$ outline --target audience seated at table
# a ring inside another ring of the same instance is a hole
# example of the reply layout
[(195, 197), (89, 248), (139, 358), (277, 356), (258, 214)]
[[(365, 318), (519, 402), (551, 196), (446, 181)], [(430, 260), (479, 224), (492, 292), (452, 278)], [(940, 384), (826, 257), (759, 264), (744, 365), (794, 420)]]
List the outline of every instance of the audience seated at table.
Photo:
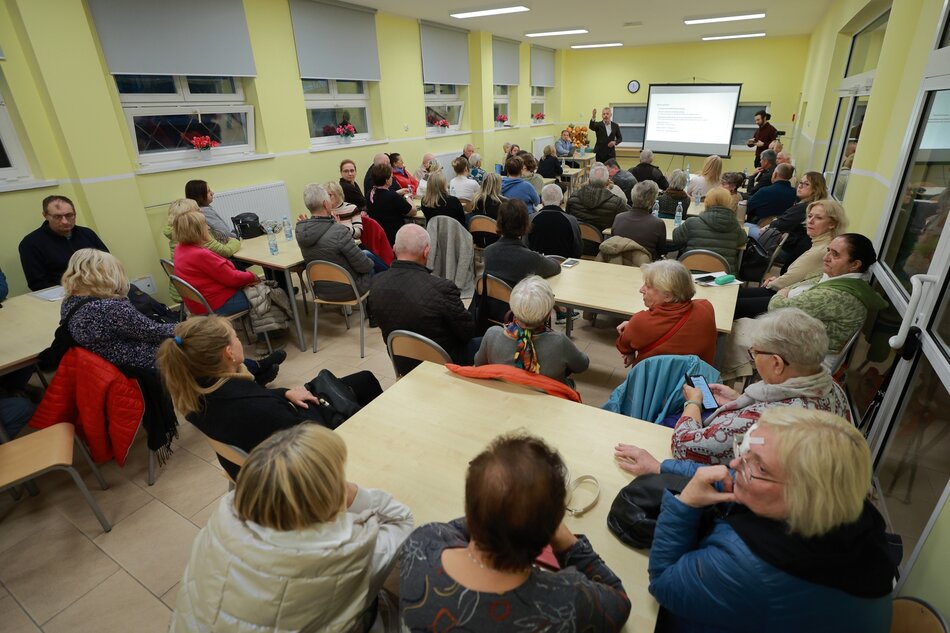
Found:
[(344, 159), (340, 164), (340, 175), (339, 184), (344, 193), (344, 202), (351, 204), (361, 211), (366, 209), (366, 200), (362, 191), (356, 180), (357, 174), (357, 168), (355, 162), (349, 159)]
[[(375, 154), (373, 161), (364, 176), (363, 185), (363, 190), (367, 199), (369, 199), (371, 189), (377, 184), (374, 181), (373, 174), (374, 168), (379, 165), (386, 165), (390, 170), (390, 177), (392, 174), (392, 166), (390, 162), (388, 154), (384, 153)], [(401, 189), (394, 178), (390, 178), (386, 186), (394, 193), (404, 195), (408, 193), (408, 189)]]
[(639, 163), (628, 171), (640, 182), (648, 180), (655, 182), (660, 190), (665, 190), (669, 187), (669, 183), (661, 170), (652, 164), (654, 156), (653, 150), (645, 149), (641, 151), (639, 158)]
[(394, 181), (399, 189), (405, 189), (409, 192), (414, 192), (418, 191), (418, 179), (413, 175), (408, 172), (401, 154), (395, 152), (389, 154), (390, 164), (392, 171)]
[(557, 184), (547, 184), (541, 190), (541, 199), (543, 206), (539, 212), (531, 216), (531, 229), (527, 237), (529, 246), (533, 251), (546, 255), (556, 255), (567, 258), (579, 258), (582, 254), (582, 243), (577, 219), (563, 211), (563, 191)]
[(487, 216), (493, 219), (497, 219), (498, 208), (505, 199), (501, 194), (502, 176), (493, 172), (489, 172), (484, 175), (479, 191), (475, 196), (473, 200), (474, 208), (473, 213)]
[(790, 264), (811, 248), (811, 238), (807, 233), (805, 225), (807, 208), (813, 202), (829, 199), (826, 182), (823, 175), (818, 172), (806, 172), (800, 179), (796, 187), (796, 194), (798, 202), (790, 207), (781, 215), (776, 218), (769, 226), (774, 229), (789, 234), (776, 261), (783, 265), (783, 275), (787, 270)]
[[(393, 330), (408, 330), (429, 338), (440, 345), (457, 364), (471, 365), (478, 342), (469, 344), (475, 332), (474, 318), (462, 303), (459, 288), (450, 280), (431, 274), (426, 265), (430, 249), (430, 237), (425, 229), (415, 224), (407, 224), (398, 231), (394, 248), (396, 259), (389, 270), (374, 277), (368, 301), (369, 307), (380, 328), (384, 343)], [(406, 372), (417, 364), (406, 359)]]
[[(538, 628), (595, 633), (621, 631), (629, 615), (631, 606), (620, 579), (608, 568), (584, 535), (574, 536), (563, 522), (567, 504), (567, 469), (560, 455), (538, 438), (525, 435), (509, 435), (496, 438), (487, 449), (470, 462), (465, 485), (465, 517), (446, 523), (433, 523), (417, 528), (404, 543), (400, 560), (400, 603), (404, 626), (413, 633), (433, 630), (433, 622), (454, 622), (460, 630), (506, 633)], [(557, 572), (544, 571), (532, 564), (546, 546), (550, 545), (561, 568)]]
[(453, 160), (452, 165), (455, 175), (448, 184), (448, 191), (453, 196), (461, 200), (471, 201), (479, 190), (479, 183), (474, 180), (470, 175), (470, 167), (468, 159), (464, 157), (459, 157)]
[(607, 168), (610, 181), (623, 192), (624, 202), (631, 203), (631, 191), (638, 181), (630, 172), (622, 169), (615, 158), (610, 158), (603, 163)]
[(417, 181), (422, 181), (429, 172), (429, 164), (435, 157), (435, 155), (431, 153), (424, 154), (420, 165), (413, 174)]
[[(248, 452), (276, 431), (305, 422), (329, 425), (328, 418), (317, 398), (304, 387), (268, 389), (256, 382), (244, 363), (244, 349), (229, 320), (213, 315), (202, 317), (193, 317), (175, 326), (174, 337), (163, 341), (158, 352), (158, 366), (165, 386), (177, 411), (206, 435), (216, 440), (236, 446)], [(353, 392), (360, 406), (364, 406), (383, 391), (371, 372), (363, 371), (340, 378)], [(234, 479), (240, 468), (219, 456), (220, 464)]]
[(561, 132), (560, 138), (555, 143), (556, 157), (566, 157), (573, 156), (575, 151), (575, 147), (571, 138), (571, 132), (566, 129)]
[(760, 166), (756, 168), (755, 172), (749, 176), (750, 180), (747, 191), (747, 198), (750, 198), (762, 188), (772, 184), (772, 178), (774, 170), (777, 164), (777, 153), (773, 150), (769, 149), (761, 152), (760, 157)]
[(433, 158), (428, 162), (428, 167), (423, 177), (419, 179), (419, 190), (413, 195), (417, 198), (421, 198), (425, 193), (430, 175), (437, 172), (443, 172), (442, 166), (437, 159)]
[(529, 249), (523, 239), (531, 227), (527, 209), (522, 201), (517, 199), (508, 199), (503, 202), (499, 208), (497, 220), (497, 229), (500, 239), (486, 248), (483, 254), (485, 272), (504, 281), (512, 287), (528, 275), (534, 274), (544, 277), (549, 277), (560, 273), (560, 266), (557, 262)]
[[(35, 407), (26, 390), (30, 378), (34, 372), (34, 366), (6, 373), (0, 377), (0, 425), (9, 438), (14, 438), (29, 421), (33, 414)], [(0, 269), (0, 303), (8, 297), (8, 284), (4, 273)]]
[(274, 434), (251, 452), (234, 491), (224, 496), (196, 538), (179, 589), (171, 626), (177, 632), (197, 632), (221, 628), (226, 621), (229, 630), (367, 631), (376, 623), (382, 631), (384, 619), (397, 626), (398, 615), (376, 607), (390, 602), (376, 599), (403, 543), (414, 523), (410, 509), (383, 490), (363, 488), (345, 479), (346, 447), (339, 435), (315, 425), (301, 425)]
[(690, 198), (694, 199), (698, 196), (703, 198), (709, 190), (720, 186), (722, 170), (722, 159), (717, 155), (712, 155), (706, 158), (706, 159), (699, 175), (693, 177), (687, 185), (686, 192)]
[(330, 205), (331, 215), (334, 220), (349, 230), (353, 239), (358, 241), (362, 236), (363, 223), (361, 213), (357, 206), (346, 201), (344, 192), (341, 186), (337, 182), (329, 181), (323, 185), (330, 200)]
[(745, 177), (742, 173), (736, 172), (727, 172), (722, 174), (720, 181), (720, 186), (725, 189), (730, 193), (732, 201), (729, 206), (734, 212), (738, 210), (738, 203), (742, 200), (742, 196), (738, 191), (745, 181)]
[(767, 218), (781, 215), (797, 201), (796, 189), (789, 182), (794, 172), (794, 167), (789, 164), (777, 165), (772, 174), (772, 184), (762, 187), (747, 200), (746, 221), (750, 223), (755, 223)]
[(214, 199), (214, 192), (205, 180), (191, 180), (185, 184), (185, 197), (196, 202), (205, 218), (212, 237), (220, 242), (226, 243), (229, 239), (238, 237), (233, 224), (222, 216), (211, 206)]
[[(790, 308), (769, 313), (754, 320), (750, 346), (743, 351), (753, 362), (761, 380), (746, 387), (742, 394), (723, 384), (711, 384), (710, 388), (719, 406), (711, 415), (702, 410), (702, 394), (698, 388), (683, 385), (683, 393), (687, 403), (674, 429), (671, 449), (674, 458), (709, 464), (728, 464), (733, 458), (733, 438), (742, 435), (767, 410), (774, 407), (794, 406), (825, 411), (850, 419), (850, 408), (845, 393), (821, 364), (828, 348), (828, 339), (823, 323), (798, 309)], [(636, 461), (626, 469), (637, 474), (659, 471), (659, 463), (642, 449), (629, 448), (626, 452)]]
[(20, 260), (29, 290), (36, 291), (58, 285), (72, 255), (77, 251), (84, 248), (93, 248), (108, 252), (108, 249), (93, 229), (76, 225), (76, 212), (74, 204), (69, 198), (59, 195), (51, 195), (43, 199), (42, 206), (43, 224), (37, 229), (26, 235), (18, 245)]
[(648, 251), (654, 260), (667, 251), (666, 225), (662, 220), (652, 215), (651, 209), (657, 198), (658, 191), (655, 182), (648, 180), (642, 182), (638, 182), (631, 191), (632, 205), (630, 209), (617, 214), (612, 223), (611, 232), (612, 236), (630, 239)]
[(543, 148), (543, 157), (538, 163), (537, 172), (543, 179), (550, 178), (557, 179), (563, 174), (563, 166), (556, 156), (554, 146), (548, 145)]
[(672, 462), (670, 472), (693, 477), (681, 493), (664, 492), (649, 561), (650, 591), (661, 605), (657, 631), (860, 631), (864, 633), (886, 633), (891, 630), (891, 601), (897, 571), (885, 537), (886, 524), (868, 497), (873, 469), (866, 440), (850, 422), (830, 413), (778, 406), (765, 412), (757, 424), (749, 429), (737, 455), (729, 465), (703, 467), (687, 462)]
[(738, 266), (738, 249), (745, 246), (748, 236), (739, 223), (732, 209), (728, 206), (731, 202), (729, 191), (717, 186), (706, 194), (705, 209), (701, 214), (687, 218), (682, 224), (674, 229), (671, 242), (668, 246), (671, 250), (686, 251), (700, 249), (710, 250), (722, 256), (729, 266), (729, 272), (736, 273)]
[(617, 214), (630, 210), (623, 198), (615, 195), (607, 188), (609, 183), (609, 171), (604, 165), (596, 165), (591, 167), (588, 183), (573, 192), (569, 198), (566, 207), (566, 211), (581, 221), (591, 224), (601, 231), (612, 226)]
[(685, 171), (677, 169), (672, 171), (669, 177), (669, 185), (665, 191), (659, 194), (657, 200), (659, 203), (659, 217), (669, 219), (673, 219), (675, 216), (676, 207), (678, 203), (682, 204), (683, 217), (685, 220), (691, 201), (690, 196), (686, 193), (685, 189), (689, 181), (689, 178)]
[(521, 200), (526, 205), (533, 210), (540, 202), (539, 196), (533, 185), (522, 178), (524, 169), (524, 162), (519, 156), (510, 156), (505, 163), (505, 169), (506, 177), (503, 179), (501, 191), (506, 198)]
[[(184, 198), (172, 202), (168, 209), (167, 224), (163, 230), (163, 234), (169, 242), (170, 256), (173, 262), (177, 244), (172, 235), (172, 225), (177, 217), (184, 213), (200, 213), (200, 209), (195, 201), (188, 198)], [(222, 242), (212, 236), (203, 246), (222, 257), (230, 259), (241, 248), (241, 241), (235, 238), (228, 238), (226, 242)], [(169, 281), (169, 294), (172, 301), (177, 302), (181, 301), (176, 288)]]
[[(455, 195), (450, 195), (444, 174), (440, 172), (435, 172), (429, 176), (425, 193), (421, 200), (420, 207), (427, 221), (438, 216), (447, 216), (459, 222), (464, 227), (466, 223), (465, 212), (459, 199)], [(464, 179), (473, 184), (478, 192), (478, 187), (472, 179)]]
[(635, 314), (617, 326), (618, 337), (616, 341), (616, 347), (623, 357), (625, 366), (629, 367), (646, 358), (662, 355), (696, 355), (710, 365), (714, 364), (717, 336), (714, 308), (710, 302), (704, 299), (694, 299), (695, 285), (689, 270), (676, 260), (660, 260), (640, 266), (644, 282), (639, 291), (646, 309)]
[(507, 151), (506, 157), (509, 158), (518, 156), (521, 152), (521, 147), (517, 144), (509, 144)]
[(406, 218), (412, 217), (415, 213), (413, 205), (404, 197), (391, 189), (392, 179), (392, 171), (387, 162), (372, 166), (372, 179), (373, 185), (367, 194), (367, 207), (368, 215), (379, 223), (383, 228), (391, 245), (393, 242), (397, 231), (403, 225)]
[(570, 375), (587, 371), (590, 362), (587, 354), (579, 350), (565, 334), (553, 330), (548, 326), (554, 306), (554, 296), (549, 284), (538, 275), (530, 275), (514, 285), (509, 303), (513, 318), (503, 326), (493, 326), (486, 331), (474, 360), (474, 365), (499, 364), (509, 365), (563, 382), (574, 388)]
[(538, 161), (530, 152), (522, 151), (518, 156), (522, 159), (523, 165), (523, 171), (522, 178), (533, 186), (537, 194), (540, 196), (540, 191), (544, 184), (542, 176), (537, 173)]
[(476, 153), (472, 153), (468, 160), (470, 172), (468, 176), (480, 185), (484, 178), (486, 172), (482, 167), (482, 159), (480, 154)]

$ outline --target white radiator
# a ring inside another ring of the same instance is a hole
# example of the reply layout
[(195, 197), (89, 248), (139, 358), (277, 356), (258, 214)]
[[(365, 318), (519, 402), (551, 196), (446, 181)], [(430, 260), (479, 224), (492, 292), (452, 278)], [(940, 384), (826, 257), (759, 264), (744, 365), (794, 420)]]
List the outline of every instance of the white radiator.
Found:
[(257, 214), (261, 221), (271, 220), (280, 222), (285, 215), (293, 222), (294, 216), (291, 210), (287, 189), (284, 182), (276, 182), (215, 193), (213, 204), (215, 210), (227, 219), (241, 213), (250, 212)]
[(539, 161), (543, 156), (543, 150), (545, 146), (554, 144), (554, 137), (549, 135), (544, 137), (534, 138), (532, 142), (532, 155)]
[(447, 180), (451, 180), (455, 175), (452, 163), (455, 159), (462, 155), (461, 147), (458, 151), (437, 154), (434, 156), (441, 166), (446, 176)]

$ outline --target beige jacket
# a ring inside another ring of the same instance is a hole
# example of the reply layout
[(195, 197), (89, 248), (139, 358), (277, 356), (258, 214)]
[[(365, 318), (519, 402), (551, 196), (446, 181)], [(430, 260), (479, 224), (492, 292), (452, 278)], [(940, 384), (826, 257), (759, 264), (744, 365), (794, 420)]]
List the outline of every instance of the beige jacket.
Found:
[(360, 488), (351, 507), (332, 522), (297, 531), (281, 532), (238, 519), (233, 507), (234, 492), (225, 496), (194, 542), (178, 595), (170, 627), (170, 633), (284, 633), (289, 631), (336, 633), (364, 630), (376, 615), (370, 609), (389, 573), (400, 546), (412, 530), (413, 518), (408, 508), (381, 490)]
[(270, 286), (271, 282), (245, 286), (243, 290), (250, 305), (249, 313), (252, 329), (255, 334), (289, 328), (292, 311), (286, 292), (282, 289)]
[(827, 232), (812, 241), (812, 246), (809, 250), (802, 254), (792, 263), (784, 274), (776, 278), (769, 284), (767, 288), (777, 291), (823, 273), (823, 260), (832, 237), (831, 232)]
[(601, 261), (628, 266), (640, 266), (653, 260), (649, 251), (635, 241), (621, 236), (613, 236), (601, 243), (596, 261)]

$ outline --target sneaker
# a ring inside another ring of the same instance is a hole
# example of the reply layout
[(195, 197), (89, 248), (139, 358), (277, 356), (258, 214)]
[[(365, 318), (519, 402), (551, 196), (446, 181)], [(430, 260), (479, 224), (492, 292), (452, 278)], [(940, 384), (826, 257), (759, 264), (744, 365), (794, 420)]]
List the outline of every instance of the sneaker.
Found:
[(258, 362), (259, 366), (258, 374), (255, 377), (255, 382), (263, 386), (265, 386), (276, 378), (278, 374), (280, 365), (286, 358), (286, 352), (282, 350), (277, 350)]
[[(565, 324), (567, 321), (568, 313), (569, 312), (566, 311), (557, 313), (556, 320), (556, 324)], [(581, 313), (575, 310), (571, 310), (571, 315), (572, 319), (576, 319), (580, 317)]]

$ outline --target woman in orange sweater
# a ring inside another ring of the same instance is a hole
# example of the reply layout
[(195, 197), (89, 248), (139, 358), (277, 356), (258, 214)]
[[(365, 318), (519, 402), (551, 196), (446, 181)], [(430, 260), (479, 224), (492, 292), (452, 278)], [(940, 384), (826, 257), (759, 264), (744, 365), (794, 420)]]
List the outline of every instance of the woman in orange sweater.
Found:
[(695, 286), (689, 270), (676, 260), (660, 260), (640, 267), (645, 281), (640, 289), (646, 309), (635, 314), (626, 322), (620, 324), (617, 328), (619, 335), (615, 345), (624, 357), (625, 366), (631, 366), (645, 358), (660, 355), (696, 355), (709, 364), (714, 363), (717, 335), (713, 305), (704, 299), (693, 300)]

